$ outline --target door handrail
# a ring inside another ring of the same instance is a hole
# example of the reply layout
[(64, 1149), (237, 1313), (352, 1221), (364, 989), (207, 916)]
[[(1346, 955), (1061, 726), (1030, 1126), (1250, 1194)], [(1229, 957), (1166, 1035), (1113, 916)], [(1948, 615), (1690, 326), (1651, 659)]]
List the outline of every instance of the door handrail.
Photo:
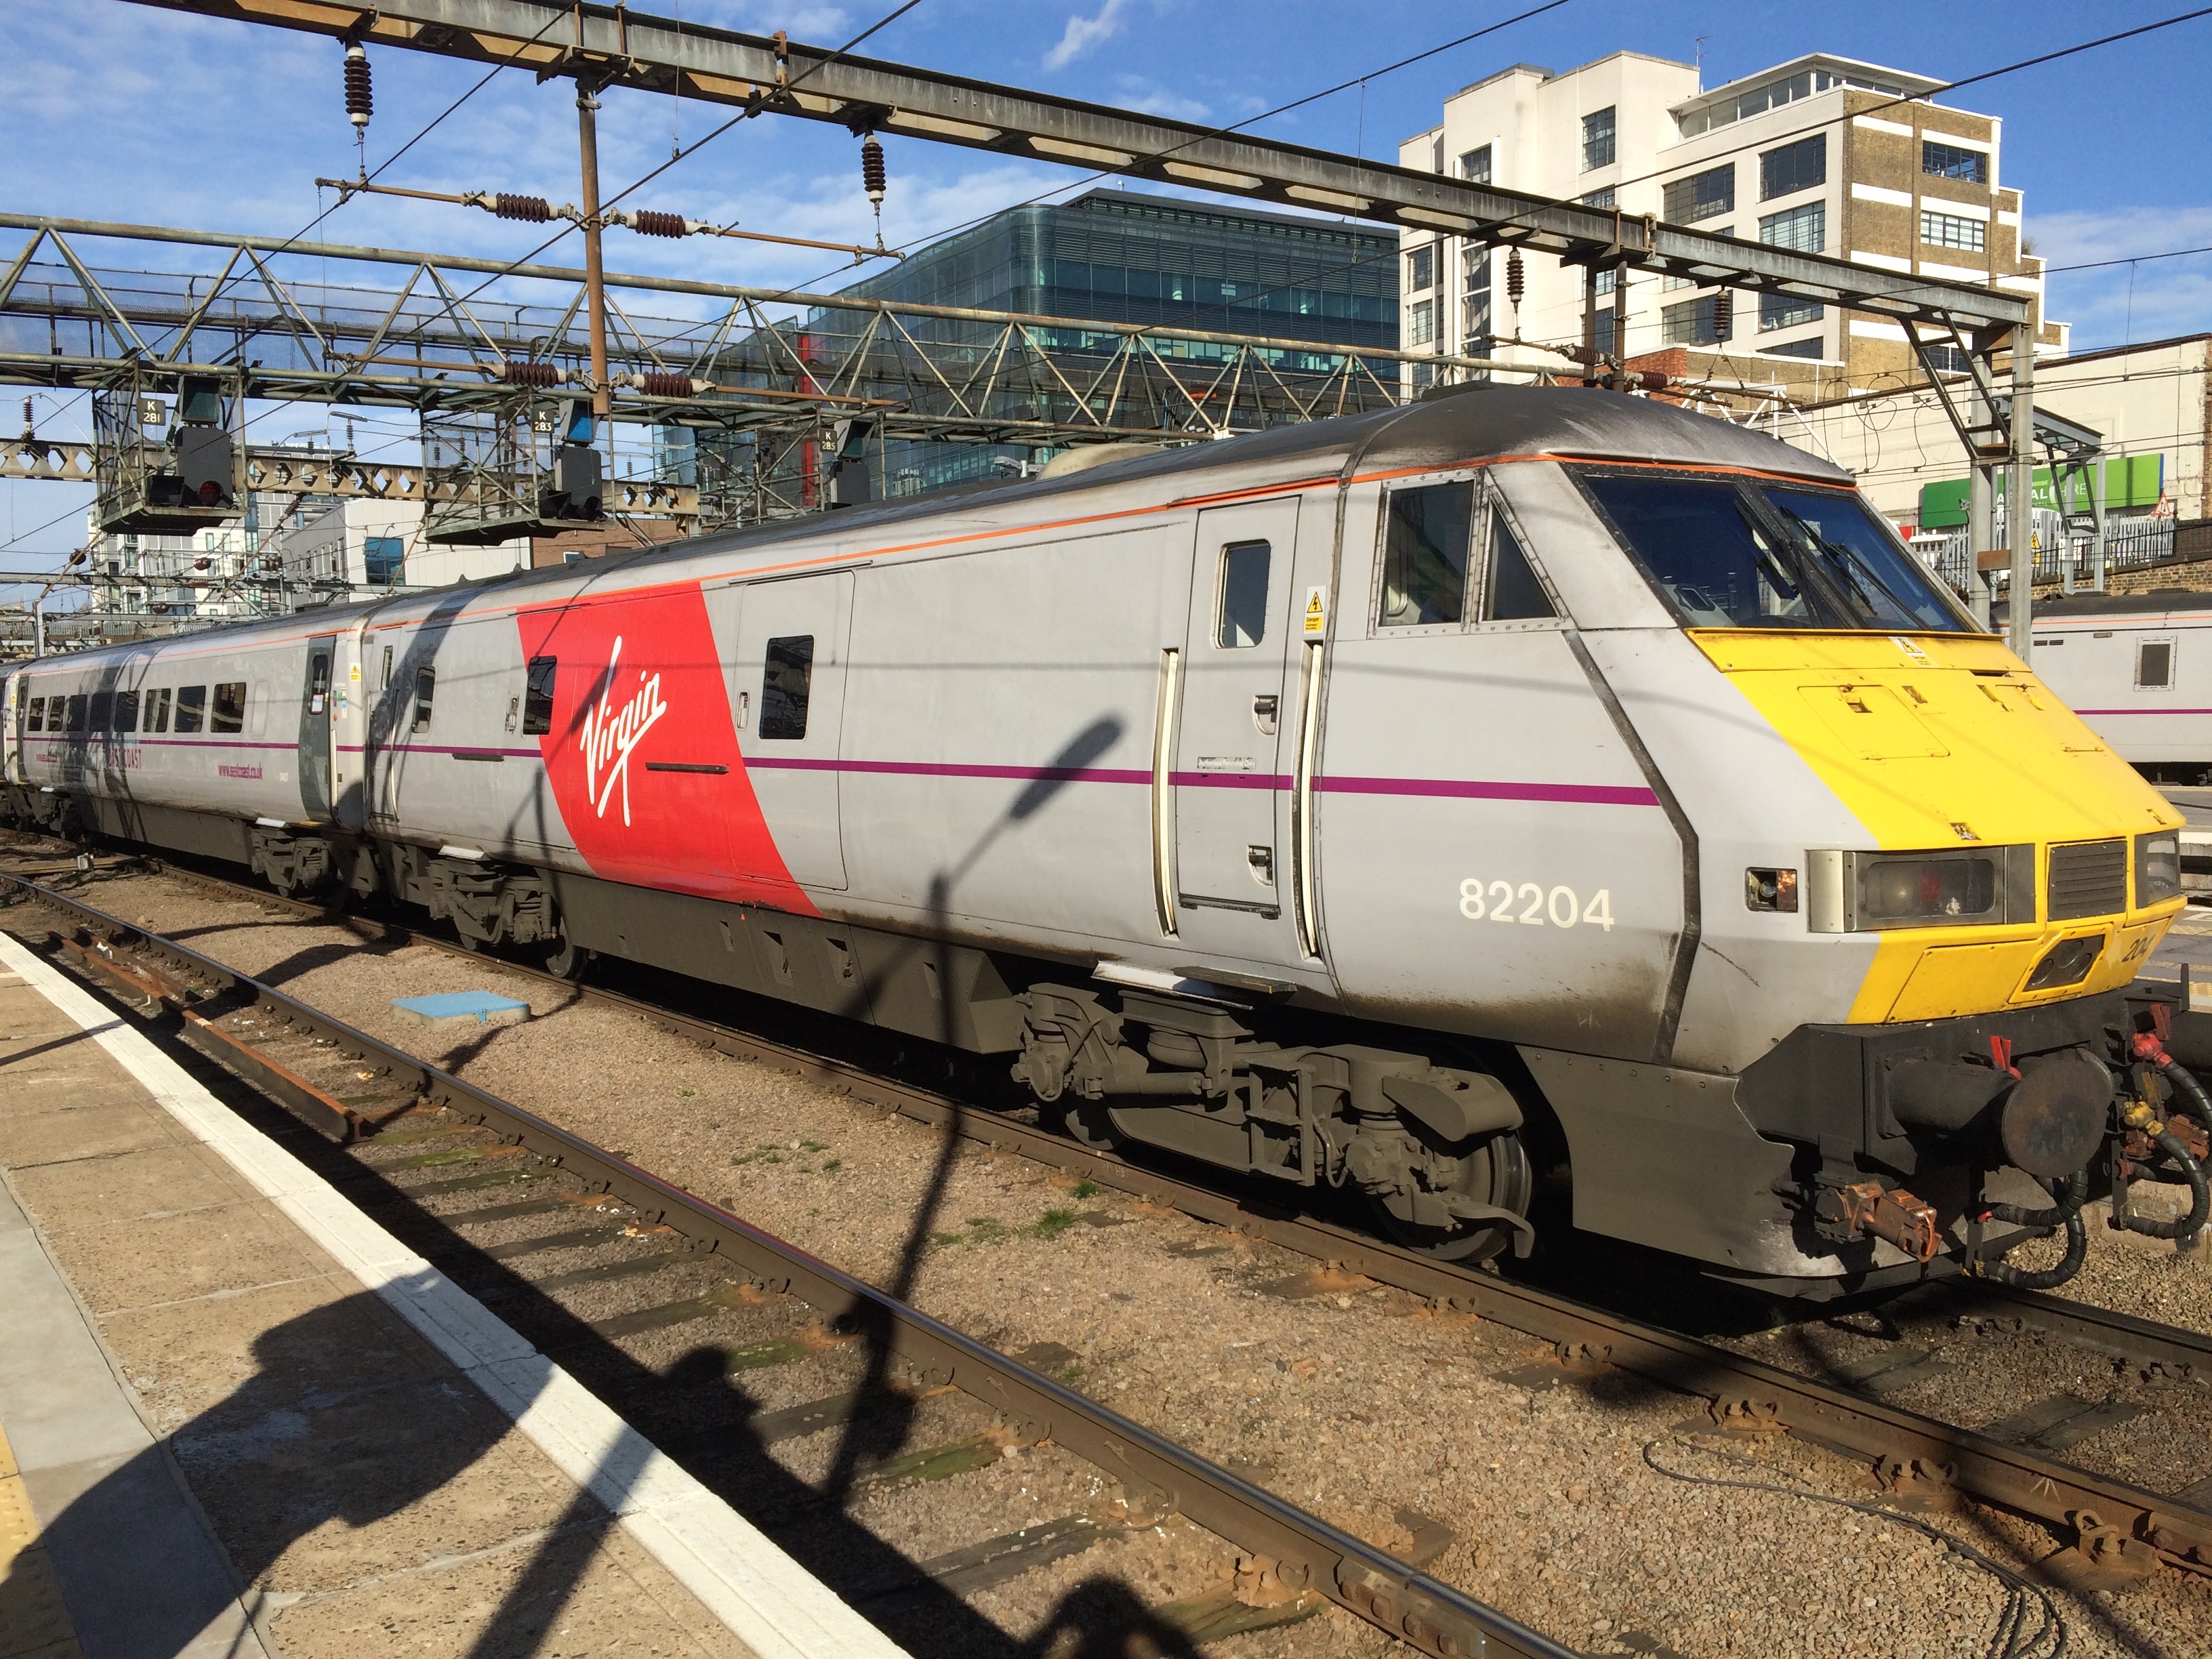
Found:
[(1308, 641), (1303, 646), (1300, 729), (1294, 773), (1291, 822), (1296, 920), (1300, 945), (1305, 956), (1319, 960), (1316, 893), (1314, 869), (1313, 803), (1324, 641)]
[(1163, 647), (1156, 716), (1152, 784), (1153, 868), (1157, 914), (1163, 935), (1176, 937), (1174, 842), (1175, 823), (1171, 776), (1173, 744), (1180, 693), (1181, 650), (1176, 647)]

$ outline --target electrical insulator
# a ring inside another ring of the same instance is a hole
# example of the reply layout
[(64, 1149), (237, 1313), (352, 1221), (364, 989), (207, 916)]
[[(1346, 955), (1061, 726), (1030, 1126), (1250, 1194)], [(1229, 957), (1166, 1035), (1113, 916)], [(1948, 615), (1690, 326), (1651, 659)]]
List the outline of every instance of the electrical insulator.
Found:
[(546, 222), (552, 217), (551, 209), (545, 198), (501, 192), (495, 196), (494, 210), (496, 217), (534, 222)]
[(686, 221), (678, 214), (647, 210), (637, 210), (630, 216), (631, 227), (640, 234), (665, 238), (682, 239), (687, 233)]
[(697, 394), (692, 378), (679, 374), (656, 372), (644, 372), (632, 376), (632, 383), (647, 394), (657, 397), (689, 398)]
[(1506, 290), (1510, 302), (1516, 308), (1521, 303), (1525, 292), (1525, 272), (1522, 252), (1516, 247), (1510, 250), (1506, 265)]
[(886, 191), (886, 172), (882, 147), (876, 135), (872, 132), (864, 137), (861, 149), (864, 189), (872, 204), (879, 212)]
[(364, 47), (357, 42), (346, 47), (343, 66), (344, 99), (349, 118), (357, 129), (364, 133), (373, 113), (372, 70)]
[(1713, 303), (1713, 329), (1716, 343), (1724, 343), (1730, 340), (1733, 333), (1733, 290), (1723, 288), (1716, 294)]
[(562, 378), (562, 371), (553, 363), (509, 359), (502, 364), (502, 378), (506, 383), (544, 388), (550, 388), (558, 385)]

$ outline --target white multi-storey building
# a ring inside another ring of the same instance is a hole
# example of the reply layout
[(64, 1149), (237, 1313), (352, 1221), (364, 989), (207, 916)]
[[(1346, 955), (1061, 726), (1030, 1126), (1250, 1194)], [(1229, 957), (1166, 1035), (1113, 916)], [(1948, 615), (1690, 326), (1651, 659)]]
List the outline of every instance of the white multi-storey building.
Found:
[[(1933, 104), (1937, 80), (1816, 53), (1705, 92), (1694, 66), (1625, 51), (1563, 74), (1522, 64), (1500, 72), (1447, 99), (1441, 124), (1401, 144), (1401, 164), (1808, 252), (1825, 253), (1898, 272), (1986, 283), (2039, 297), (2042, 261), (2022, 254), (2020, 192), (1999, 185), (2000, 121)], [(1598, 275), (1593, 334), (1601, 352), (1632, 359), (1678, 348), (1669, 369), (1693, 379), (1834, 391), (1911, 368), (1911, 352), (1894, 320), (1781, 296), (1737, 292), (1729, 302), (1690, 279), (1606, 272)], [(1541, 254), (1522, 255), (1523, 292), (1516, 306), (1508, 295), (1507, 252), (1434, 232), (1403, 232), (1402, 338), (1407, 349), (1542, 362), (1514, 342), (1575, 345), (1585, 340), (1585, 272)], [(2063, 350), (2064, 325), (2040, 325), (2039, 349)], [(1413, 365), (1413, 386), (1434, 376)]]

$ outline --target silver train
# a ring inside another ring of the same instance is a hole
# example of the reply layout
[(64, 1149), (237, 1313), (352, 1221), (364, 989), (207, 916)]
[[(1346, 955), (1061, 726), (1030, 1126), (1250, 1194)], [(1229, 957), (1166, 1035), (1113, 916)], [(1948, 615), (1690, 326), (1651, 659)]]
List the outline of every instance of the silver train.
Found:
[(1353, 1188), (1394, 1237), (1449, 1257), (1527, 1250), (1539, 1182), (1570, 1178), (1574, 1226), (1662, 1249), (1776, 1291), (1816, 1296), (1960, 1270), (2025, 1236), (2018, 1223), (2099, 1156), (2126, 1097), (2124, 985), (2179, 908), (2172, 811), (1934, 584), (1827, 463), (1728, 423), (1601, 392), (1481, 387), (1389, 411), (1080, 467), (392, 600), (20, 665), (4, 682), (5, 808), (17, 822), (234, 860), (289, 892), (379, 893), (425, 907), (481, 945), (541, 949), (561, 972), (610, 954), (995, 1055), (1083, 1140), (1146, 1143), (1298, 1188)]
[(2212, 780), (2212, 593), (2165, 590), (2131, 595), (2079, 595), (2041, 601), (2035, 606), (2032, 653), (2039, 674), (2124, 758), (2161, 781), (2195, 784)]

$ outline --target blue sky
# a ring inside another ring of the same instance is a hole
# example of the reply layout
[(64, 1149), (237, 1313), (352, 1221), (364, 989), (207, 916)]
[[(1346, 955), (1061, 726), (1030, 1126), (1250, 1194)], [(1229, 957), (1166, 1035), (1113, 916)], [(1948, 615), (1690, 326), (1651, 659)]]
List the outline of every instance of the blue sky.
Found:
[[(328, 203), (312, 181), (354, 170), (335, 43), (282, 31), (193, 18), (111, 0), (8, 0), (0, 8), (0, 151), (14, 157), (0, 200), (13, 212), (279, 234), (296, 233)], [(1233, 122), (1515, 14), (1523, 4), (1321, 3), (1319, 0), (927, 0), (859, 50), (868, 54), (1200, 121)], [(1547, 14), (1255, 128), (1306, 144), (1391, 157), (1398, 138), (1431, 125), (1445, 94), (1515, 61), (1565, 69), (1623, 47), (1701, 64), (1708, 87), (1818, 49), (1954, 80), (2185, 9), (2172, 0), (2083, 9), (2032, 0), (1969, 0), (1945, 6), (1875, 0), (1838, 12), (1801, 4), (1574, 0)], [(1943, 100), (2005, 118), (2004, 180), (2026, 191), (2031, 245), (2059, 265), (2212, 245), (2212, 132), (2200, 91), (2212, 76), (2212, 17), (1975, 86)], [(854, 143), (839, 128), (769, 117), (744, 124), (659, 179), (629, 204), (817, 238), (865, 241), (873, 235)], [(568, 89), (502, 73), (383, 176), (430, 189), (505, 189), (574, 199), (574, 114)], [(1082, 179), (1067, 170), (892, 137), (884, 232), (897, 245)], [(2051, 314), (2073, 321), (2077, 350), (2212, 328), (2212, 256), (2055, 276)], [(315, 234), (332, 240), (515, 258), (544, 233), (442, 204), (362, 199), (331, 216)], [(743, 283), (837, 283), (831, 256), (727, 241), (658, 242), (617, 234), (609, 257), (617, 267)], [(610, 194), (726, 117), (726, 111), (617, 90), (602, 114), (602, 172)], [(482, 70), (394, 50), (376, 52), (376, 109), (368, 153), (374, 167), (480, 76)], [(834, 46), (890, 9), (890, 0), (770, 5), (754, 0), (645, 0), (636, 9)], [(83, 541), (80, 488), (0, 483), (0, 564), (35, 567)], [(36, 418), (54, 436), (82, 435), (84, 401), (40, 397)], [(276, 416), (279, 438), (319, 418), (305, 409)], [(20, 393), (0, 413), (0, 430), (20, 425)], [(0, 263), (13, 257), (22, 233), (0, 231)], [(544, 257), (578, 263), (574, 237)], [(185, 250), (167, 249), (168, 269), (195, 268)]]

